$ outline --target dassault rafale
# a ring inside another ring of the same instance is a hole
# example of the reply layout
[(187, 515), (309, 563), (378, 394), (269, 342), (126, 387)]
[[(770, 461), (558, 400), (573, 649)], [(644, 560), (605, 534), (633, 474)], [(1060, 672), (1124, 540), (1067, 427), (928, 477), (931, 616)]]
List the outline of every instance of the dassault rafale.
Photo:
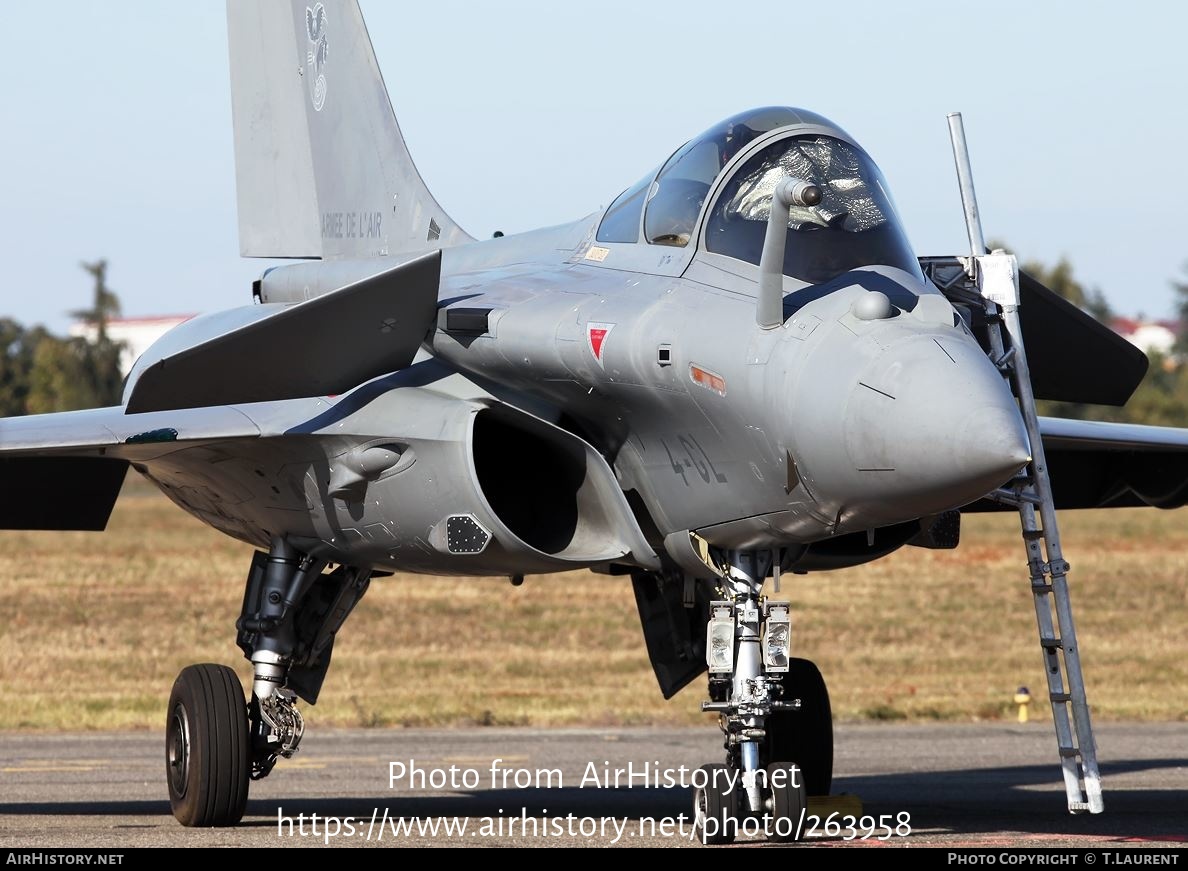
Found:
[(317, 702), (337, 636), (371, 583), (395, 572), (511, 577), (589, 568), (632, 583), (648, 654), (665, 699), (708, 672), (706, 710), (719, 718), (724, 757), (703, 767), (693, 799), (702, 842), (729, 842), (740, 819), (762, 817), (772, 840), (790, 839), (808, 796), (830, 793), (834, 742), (828, 691), (814, 664), (794, 656), (791, 603), (778, 597), (789, 577), (863, 564), (903, 547), (956, 548), (962, 514), (999, 509), (1019, 512), (1069, 811), (1100, 813), (1103, 802), (1056, 518), (1057, 508), (1183, 505), (1188, 499), (1188, 431), (1036, 417), (1035, 399), (1123, 405), (1147, 370), (1144, 354), (1019, 270), (1012, 255), (984, 248), (960, 116), (948, 118), (971, 248), (967, 255), (921, 258), (912, 249), (874, 159), (838, 125), (813, 112), (779, 105), (741, 112), (688, 141), (599, 212), (565, 225), (478, 241), (442, 210), (418, 174), (405, 145), (355, 0), (233, 0), (227, 6), (241, 255), (299, 261), (265, 271), (240, 308), (193, 318), (165, 335), (134, 364), (119, 407), (0, 420), (1, 528), (103, 530), (129, 466), (189, 514), (254, 548), (235, 632), (254, 675), (247, 697), (233, 669), (204, 663), (182, 670), (167, 701), (166, 780), (174, 815), (185, 826), (235, 825), (244, 814), (249, 785), (297, 750), (305, 728), (298, 702)]

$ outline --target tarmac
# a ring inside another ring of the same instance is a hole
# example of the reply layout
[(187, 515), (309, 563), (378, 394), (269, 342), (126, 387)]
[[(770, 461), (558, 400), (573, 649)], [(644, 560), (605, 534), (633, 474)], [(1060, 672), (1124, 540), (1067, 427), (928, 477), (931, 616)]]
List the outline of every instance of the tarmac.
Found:
[[(723, 758), (717, 729), (620, 728), (564, 730), (482, 728), (450, 730), (319, 730), (312, 725), (296, 758), (281, 761), (269, 778), (253, 784), (246, 817), (238, 828), (184, 829), (170, 815), (166, 789), (163, 733), (0, 733), (0, 847), (88, 848), (116, 852), (129, 847), (280, 846), (286, 847), (483, 846), (698, 846), (691, 836), (691, 770)], [(1068, 814), (1053, 733), (1043, 723), (931, 724), (839, 724), (835, 730), (834, 799), (812, 803), (801, 847), (889, 846), (1125, 848), (1188, 845), (1188, 724), (1100, 724), (1097, 732), (1107, 811), (1102, 815)], [(732, 849), (772, 846), (744, 832)], [(846, 814), (855, 816), (853, 832), (847, 828)], [(837, 830), (826, 825), (835, 810)]]

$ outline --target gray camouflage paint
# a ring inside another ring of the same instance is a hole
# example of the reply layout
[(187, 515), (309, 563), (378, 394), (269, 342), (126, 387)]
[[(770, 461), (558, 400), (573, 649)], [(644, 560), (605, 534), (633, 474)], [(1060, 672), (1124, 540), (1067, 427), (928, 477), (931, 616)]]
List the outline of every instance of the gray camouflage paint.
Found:
[[(425, 331), (411, 365), (338, 396), (128, 413), (118, 408), (0, 421), (0, 451), (25, 455), (100, 455), (128, 460), (185, 510), (229, 535), (263, 548), (279, 534), (304, 551), (345, 564), (443, 574), (523, 574), (616, 564), (655, 569), (683, 558), (691, 532), (721, 548), (786, 548), (899, 524), (971, 503), (1009, 478), (1028, 460), (1027, 440), (1010, 391), (943, 296), (919, 274), (888, 267), (864, 267), (818, 287), (785, 277), (785, 322), (773, 331), (755, 325), (757, 266), (706, 251), (698, 233), (686, 248), (591, 242), (600, 216), (513, 237), (473, 242), (440, 210), (412, 164), (391, 111), (356, 3), (229, 2), (241, 241), (244, 254), (324, 258), (268, 271), (259, 284), (259, 304), (180, 325), (145, 355), (130, 378), (124, 402), (135, 395), (139, 374), (173, 356), (261, 324), (300, 355), (300, 336), (285, 334), (275, 313), (332, 293), (344, 300), (367, 278), (442, 248), (437, 319)], [(698, 227), (733, 169), (771, 141), (802, 132), (853, 140), (823, 118), (804, 112), (802, 122), (759, 137), (736, 156), (710, 191)], [(1097, 427), (1086, 436), (1096, 444), (1188, 445), (1184, 432)], [(450, 329), (452, 309), (487, 310), (485, 331)], [(246, 380), (257, 370), (286, 371), (283, 355), (237, 361)], [(129, 444), (129, 438), (176, 429), (176, 441)], [(347, 340), (335, 353), (345, 360), (355, 349)], [(313, 362), (334, 368), (334, 353)]]

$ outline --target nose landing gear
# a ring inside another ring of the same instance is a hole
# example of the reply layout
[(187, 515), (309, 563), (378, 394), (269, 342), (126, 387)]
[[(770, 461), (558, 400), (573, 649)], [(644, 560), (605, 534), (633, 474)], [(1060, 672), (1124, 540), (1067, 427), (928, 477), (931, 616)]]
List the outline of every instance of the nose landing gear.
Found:
[(702, 844), (730, 843), (740, 831), (762, 832), (772, 841), (798, 840), (803, 834), (809, 794), (828, 795), (832, 776), (832, 724), (827, 690), (819, 671), (810, 661), (788, 657), (791, 630), (788, 603), (766, 600), (761, 588), (772, 567), (771, 552), (726, 551), (720, 564), (730, 566), (718, 589), (720, 599), (711, 603), (706, 646), (710, 700), (702, 703), (702, 710), (719, 714), (727, 762), (702, 767), (706, 786), (696, 789), (694, 811), (698, 834)]

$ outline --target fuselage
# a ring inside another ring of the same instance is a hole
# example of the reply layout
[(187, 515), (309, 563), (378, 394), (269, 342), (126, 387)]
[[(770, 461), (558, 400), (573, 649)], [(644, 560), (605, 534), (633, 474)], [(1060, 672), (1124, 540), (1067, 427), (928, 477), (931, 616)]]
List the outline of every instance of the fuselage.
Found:
[[(504, 278), (462, 275), (445, 282), (458, 306), (490, 309), (490, 337), (456, 336), (441, 328), (433, 336), (432, 353), (470, 375), (536, 396), (565, 413), (611, 459), (623, 489), (640, 493), (662, 534), (692, 529), (720, 546), (761, 547), (783, 540), (806, 541), (888, 526), (967, 504), (997, 486), (1028, 458), (1014, 402), (996, 370), (943, 296), (918, 276), (883, 266), (846, 273), (828, 285), (808, 287), (786, 298), (787, 321), (774, 332), (757, 329), (753, 294), (681, 276), (658, 276), (591, 266), (579, 260)], [(873, 292), (894, 299), (889, 317), (864, 320), (854, 310)]]
[[(260, 544), (279, 531), (338, 558), (422, 571), (513, 573), (606, 563), (653, 564), (670, 541), (693, 534), (716, 548), (778, 549), (886, 530), (972, 502), (1010, 478), (1029, 458), (1022, 422), (1004, 381), (948, 301), (920, 274), (879, 176), (847, 134), (811, 113), (792, 113), (769, 130), (746, 129), (737, 119), (680, 149), (656, 175), (627, 191), (605, 212), (564, 227), (444, 249), (437, 323), (412, 367), (345, 395), (240, 407), (268, 419), (269, 442), (243, 443), (240, 462), (216, 462), (194, 447), (143, 465), (178, 503), (235, 536)], [(841, 192), (788, 231), (783, 323), (772, 330), (756, 324), (755, 198), (769, 175), (790, 169)], [(474, 555), (448, 547), (447, 516), (457, 533), (471, 517), (491, 542)], [(199, 342), (227, 325), (217, 317), (172, 338), (145, 365), (188, 341)], [(706, 141), (718, 149), (706, 182), (686, 167)], [(535, 513), (515, 504), (552, 482), (558, 501)], [(274, 510), (260, 510), (259, 498), (227, 498), (254, 486), (256, 478), (270, 481)], [(532, 470), (534, 452), (555, 450), (554, 465)], [(362, 262), (335, 268), (367, 275), (382, 265)], [(633, 238), (625, 209), (639, 226)], [(256, 316), (244, 309), (230, 320)]]

